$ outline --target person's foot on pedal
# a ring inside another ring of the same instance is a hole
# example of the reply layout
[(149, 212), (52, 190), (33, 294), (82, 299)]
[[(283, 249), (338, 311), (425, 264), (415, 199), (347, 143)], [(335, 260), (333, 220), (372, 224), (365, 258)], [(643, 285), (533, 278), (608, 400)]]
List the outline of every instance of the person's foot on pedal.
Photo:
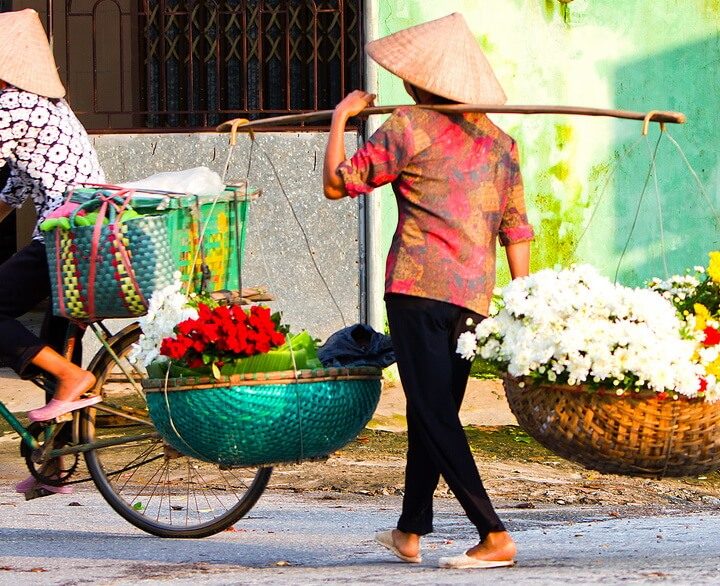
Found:
[(55, 399), (51, 399), (45, 406), (28, 412), (28, 417), (31, 422), (48, 421), (56, 418), (64, 414), (96, 404), (102, 401), (102, 396), (94, 396), (89, 398), (72, 401), (62, 401)]
[(68, 402), (76, 401), (95, 386), (96, 380), (95, 376), (90, 372), (75, 365), (71, 365), (73, 366), (61, 375), (57, 377), (57, 386), (53, 398), (59, 401)]
[(22, 494), (26, 494), (31, 491), (41, 488), (46, 491), (55, 494), (70, 494), (74, 491), (72, 486), (63, 485), (55, 486), (41, 483), (32, 475), (15, 485), (15, 491)]
[(97, 396), (81, 399), (80, 397), (95, 386), (96, 380), (95, 376), (90, 372), (75, 366), (63, 376), (58, 378), (58, 383), (56, 391), (52, 399), (43, 407), (29, 411), (28, 416), (31, 422), (44, 421), (54, 419), (66, 413), (92, 405), (101, 401), (101, 397)]

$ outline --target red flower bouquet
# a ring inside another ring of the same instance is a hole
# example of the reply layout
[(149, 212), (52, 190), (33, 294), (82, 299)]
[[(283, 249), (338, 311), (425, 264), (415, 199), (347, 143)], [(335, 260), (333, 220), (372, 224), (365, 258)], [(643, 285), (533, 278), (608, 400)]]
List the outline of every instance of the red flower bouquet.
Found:
[(165, 338), (161, 343), (160, 354), (167, 357), (192, 369), (210, 365), (221, 368), (228, 362), (236, 359), (265, 353), (284, 344), (286, 340), (279, 323), (279, 314), (272, 315), (267, 307), (254, 306), (247, 312), (237, 305), (211, 308), (202, 302), (197, 307), (198, 319), (186, 319), (175, 327), (177, 336)]
[(318, 368), (322, 366), (317, 357), (316, 341), (306, 330), (294, 335), (289, 332), (289, 327), (281, 324), (281, 313), (272, 313), (268, 307), (254, 305), (245, 310), (241, 305), (224, 304), (207, 295), (187, 295), (182, 292), (182, 284), (179, 280), (171, 285), (155, 292), (151, 298), (148, 313), (139, 320), (143, 332), (131, 355), (131, 359), (142, 364), (151, 378), (163, 378), (168, 374), (174, 378), (214, 375), (215, 379), (236, 374)]

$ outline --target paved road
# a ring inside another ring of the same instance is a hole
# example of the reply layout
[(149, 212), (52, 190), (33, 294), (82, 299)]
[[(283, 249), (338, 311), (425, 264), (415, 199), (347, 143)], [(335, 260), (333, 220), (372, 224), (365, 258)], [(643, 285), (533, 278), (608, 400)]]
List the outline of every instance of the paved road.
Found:
[(613, 518), (608, 511), (587, 509), (509, 510), (501, 511), (519, 544), (518, 566), (509, 569), (458, 571), (436, 569), (438, 557), (456, 553), (473, 544), (473, 532), (454, 502), (439, 500), (435, 533), (424, 541), (424, 563), (415, 566), (396, 561), (370, 540), (374, 531), (392, 526), (399, 506), (398, 497), (338, 497), (274, 492), (266, 493), (249, 515), (235, 526), (235, 530), (201, 540), (168, 540), (148, 536), (117, 518), (96, 492), (85, 490), (69, 496), (56, 496), (25, 502), (6, 489), (0, 491), (0, 584), (135, 584), (139, 583), (208, 584), (480, 584), (510, 581), (516, 584), (557, 584), (569, 581), (580, 584), (720, 584), (720, 513), (672, 515), (632, 518)]
[[(439, 556), (459, 553), (474, 543), (474, 533), (453, 500), (437, 500), (436, 532), (424, 541), (424, 564), (411, 566), (396, 561), (370, 539), (375, 531), (393, 526), (400, 504), (398, 497), (313, 495), (269, 491), (235, 530), (201, 540), (162, 540), (142, 533), (117, 516), (96, 492), (84, 487), (76, 495), (51, 497), (25, 502), (8, 487), (8, 480), (25, 476), (14, 442), (6, 435), (0, 451), (13, 455), (0, 462), (0, 553), (0, 585), (49, 584), (221, 584), (478, 584), (504, 582), (539, 585), (573, 582), (580, 584), (720, 584), (720, 509), (694, 515), (666, 509), (664, 516), (614, 517), (609, 510), (563, 508), (500, 511), (519, 544), (518, 564), (515, 568), (479, 571), (450, 571), (435, 568)], [(18, 411), (41, 404), (42, 394), (0, 370), (0, 397)]]

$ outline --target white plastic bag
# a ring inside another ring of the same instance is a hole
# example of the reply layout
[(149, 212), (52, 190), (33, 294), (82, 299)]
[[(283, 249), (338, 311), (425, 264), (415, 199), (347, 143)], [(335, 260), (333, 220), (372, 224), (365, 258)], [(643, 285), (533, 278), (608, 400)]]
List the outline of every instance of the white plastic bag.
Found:
[(198, 195), (217, 195), (223, 192), (225, 187), (221, 178), (217, 173), (206, 167), (202, 166), (181, 171), (161, 172), (140, 180), (122, 183), (121, 186), (134, 188), (139, 191), (145, 189), (166, 191), (176, 193)]

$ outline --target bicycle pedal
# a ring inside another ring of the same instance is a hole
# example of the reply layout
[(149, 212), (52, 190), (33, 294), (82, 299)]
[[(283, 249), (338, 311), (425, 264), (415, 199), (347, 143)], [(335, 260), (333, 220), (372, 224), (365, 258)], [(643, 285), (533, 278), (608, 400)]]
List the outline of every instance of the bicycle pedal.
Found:
[(24, 493), (25, 500), (27, 501), (43, 497), (50, 496), (56, 493), (49, 491), (41, 486), (35, 486)]
[(68, 412), (58, 416), (53, 420), (57, 423), (72, 422), (73, 418), (73, 412)]

